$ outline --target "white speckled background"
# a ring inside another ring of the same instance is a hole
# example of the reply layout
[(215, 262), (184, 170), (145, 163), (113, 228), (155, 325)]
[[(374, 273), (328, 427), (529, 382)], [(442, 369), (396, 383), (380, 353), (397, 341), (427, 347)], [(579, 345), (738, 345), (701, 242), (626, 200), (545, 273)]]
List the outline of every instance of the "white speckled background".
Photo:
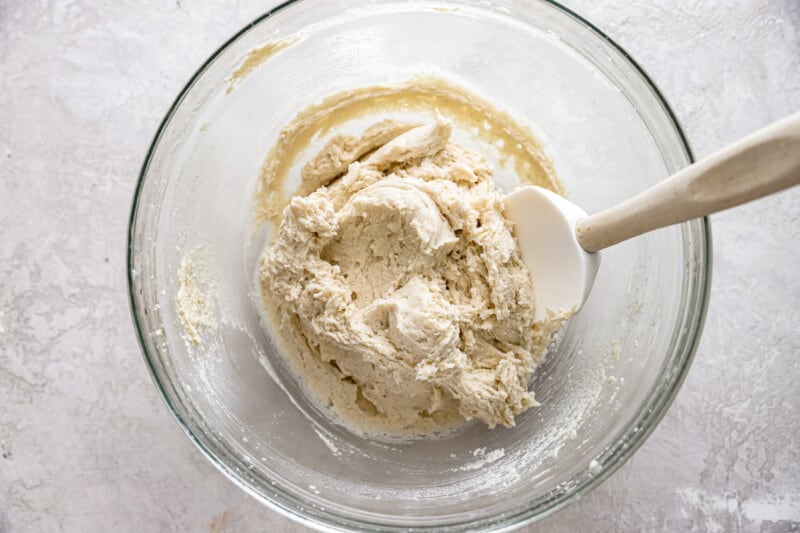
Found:
[[(164, 113), (189, 76), (227, 37), (275, 3), (270, 1), (120, 0), (0, 0), (0, 531), (306, 531), (249, 498), (205, 461), (171, 418), (147, 375), (133, 332), (127, 304), (124, 258), (129, 203), (143, 156)], [(704, 336), (688, 379), (663, 422), (633, 459), (588, 497), (525, 531), (627, 530), (784, 531), (800, 528), (800, 255), (800, 188), (713, 217), (715, 259), (712, 297)], [(800, 1), (792, 0), (570, 1), (566, 3), (616, 39), (654, 77), (682, 123), (698, 157), (800, 108)]]

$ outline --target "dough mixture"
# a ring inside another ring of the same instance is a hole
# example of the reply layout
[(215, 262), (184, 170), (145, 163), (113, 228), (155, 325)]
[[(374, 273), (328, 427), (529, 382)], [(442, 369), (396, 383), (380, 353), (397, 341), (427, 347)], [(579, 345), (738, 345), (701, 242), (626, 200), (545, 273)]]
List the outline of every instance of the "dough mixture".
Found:
[(562, 316), (535, 324), (533, 289), (528, 271), (521, 260), (511, 224), (504, 218), (502, 196), (492, 182), (492, 166), (480, 155), (451, 140), (452, 124), (438, 114), (422, 125), (385, 119), (369, 127), (360, 138), (336, 134), (302, 169), (300, 188), (284, 208), (277, 235), (261, 259), (259, 276), (264, 304), (272, 313), (298, 373), (310, 390), (346, 422), (360, 428), (395, 433), (424, 433), (450, 427), (464, 420), (480, 419), (489, 426), (514, 426), (516, 416), (537, 403), (527, 384)]

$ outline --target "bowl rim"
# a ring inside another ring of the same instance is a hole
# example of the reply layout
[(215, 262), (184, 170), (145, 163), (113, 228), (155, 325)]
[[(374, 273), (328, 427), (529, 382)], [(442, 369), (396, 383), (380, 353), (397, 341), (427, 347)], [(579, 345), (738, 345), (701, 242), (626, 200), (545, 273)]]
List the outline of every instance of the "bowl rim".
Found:
[[(212, 464), (238, 487), (272, 510), (311, 528), (323, 531), (344, 531), (353, 528), (380, 528), (386, 530), (413, 530), (431, 527), (370, 523), (327, 511), (312, 514), (301, 511), (293, 504), (301, 499), (280, 487), (274, 487), (282, 498), (271, 498), (253, 488), (242, 475), (218, 458), (217, 454), (201, 441), (176, 407), (174, 400), (161, 380), (146, 341), (141, 310), (137, 305), (135, 291), (134, 244), (136, 224), (144, 182), (155, 151), (167, 127), (184, 98), (210, 65), (230, 46), (257, 25), (278, 13), (307, 0), (285, 0), (257, 17), (229, 38), (212, 53), (186, 82), (160, 123), (149, 146), (137, 179), (128, 220), (126, 247), (126, 267), (129, 307), (138, 343), (152, 380), (173, 417), (190, 440)], [(457, 530), (480, 527), (484, 530), (507, 531), (518, 528), (557, 512), (590, 492), (618, 470), (644, 443), (662, 420), (683, 384), (699, 344), (707, 313), (710, 293), (713, 257), (711, 228), (708, 216), (698, 220), (702, 229), (698, 263), (701, 267), (698, 277), (699, 296), (687, 319), (690, 329), (685, 336), (688, 340), (682, 351), (682, 364), (676, 370), (668, 389), (641, 405), (629, 424), (619, 431), (620, 438), (609, 446), (601, 471), (584, 479), (574, 487), (543, 500), (535, 507), (527, 505), (523, 510), (493, 518), (484, 517), (434, 526), (435, 529)], [(690, 164), (695, 161), (689, 142), (674, 112), (653, 80), (628, 52), (587, 19), (555, 0), (538, 0), (583, 26), (617, 52), (651, 92), (665, 113)], [(642, 420), (640, 414), (643, 409), (652, 412), (649, 418)], [(638, 423), (644, 426), (635, 430), (630, 443), (631, 427)], [(308, 505), (301, 502), (300, 506), (308, 510)]]

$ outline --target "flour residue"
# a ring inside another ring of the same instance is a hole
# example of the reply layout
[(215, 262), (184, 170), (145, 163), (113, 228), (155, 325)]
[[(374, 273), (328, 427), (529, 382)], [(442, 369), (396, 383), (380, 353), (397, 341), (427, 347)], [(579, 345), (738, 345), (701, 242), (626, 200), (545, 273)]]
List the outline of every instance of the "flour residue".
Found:
[(193, 345), (199, 345), (201, 341), (201, 332), (204, 328), (214, 332), (217, 327), (217, 321), (215, 315), (214, 302), (211, 296), (212, 284), (209, 280), (205, 251), (202, 246), (198, 246), (182, 257), (178, 271), (178, 287), (176, 302), (179, 316), (187, 338)]
[(329, 450), (332, 454), (336, 455), (340, 455), (340, 450), (334, 443), (332, 439), (327, 436), (321, 431), (315, 427), (311, 427), (323, 443)]
[(487, 447), (480, 447), (473, 450), (472, 454), (477, 460), (465, 464), (455, 469), (458, 471), (471, 471), (480, 469), (491, 463), (495, 462), (503, 458), (506, 454), (504, 448), (499, 448), (487, 452)]

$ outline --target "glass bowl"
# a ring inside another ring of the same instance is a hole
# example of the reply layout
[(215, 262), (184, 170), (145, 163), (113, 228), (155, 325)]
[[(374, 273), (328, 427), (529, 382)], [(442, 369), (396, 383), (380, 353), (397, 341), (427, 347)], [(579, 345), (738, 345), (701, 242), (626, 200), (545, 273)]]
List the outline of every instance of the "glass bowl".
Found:
[[(165, 117), (143, 165), (131, 212), (128, 255), (130, 300), (139, 340), (156, 385), (185, 432), (220, 470), (258, 500), (302, 522), (323, 529), (505, 529), (530, 522), (573, 502), (611, 474), (639, 447), (664, 414), (687, 372), (701, 331), (709, 290), (710, 240), (708, 221), (700, 220), (654, 232), (607, 250), (589, 302), (572, 320), (533, 377), (532, 386), (541, 405), (518, 417), (516, 428), (488, 430), (480, 423), (468, 423), (447, 438), (386, 442), (359, 437), (321, 414), (298, 386), (259, 319), (254, 272), (266, 235), (252, 228), (252, 207), (260, 168), (281, 127), (306, 105), (345, 88), (403, 80), (418, 72), (434, 70), (454, 76), (531, 125), (544, 140), (572, 200), (592, 213), (647, 188), (692, 161), (690, 151), (674, 116), (654, 85), (622, 50), (585, 20), (552, 2), (408, 1), (309, 0), (288, 2), (254, 21), (219, 49), (190, 80)], [(198, 347), (186, 341), (176, 305), (181, 260), (193, 251), (204, 270), (218, 325), (201, 330)], [(244, 76), (231, 76), (254, 48), (277, 40), (289, 46), (262, 48), (261, 61)]]

